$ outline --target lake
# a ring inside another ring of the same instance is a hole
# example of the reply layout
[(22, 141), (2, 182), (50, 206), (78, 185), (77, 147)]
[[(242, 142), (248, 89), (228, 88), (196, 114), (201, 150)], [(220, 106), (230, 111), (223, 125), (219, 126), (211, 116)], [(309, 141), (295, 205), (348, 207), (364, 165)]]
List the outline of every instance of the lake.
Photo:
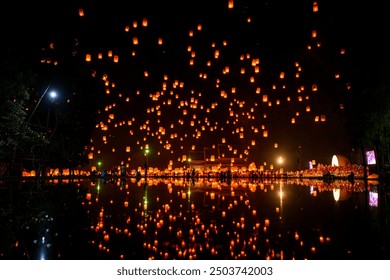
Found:
[(10, 260), (44, 259), (57, 260), (109, 260), (132, 259), (143, 260), (156, 259), (244, 260), (303, 259), (316, 260), (361, 259), (365, 260), (390, 259), (390, 213), (389, 208), (390, 189), (376, 181), (349, 180), (293, 179), (259, 179), (237, 178), (226, 180), (215, 178), (202, 178), (190, 179), (181, 178), (123, 178), (91, 179), (9, 180), (0, 182), (0, 258)]

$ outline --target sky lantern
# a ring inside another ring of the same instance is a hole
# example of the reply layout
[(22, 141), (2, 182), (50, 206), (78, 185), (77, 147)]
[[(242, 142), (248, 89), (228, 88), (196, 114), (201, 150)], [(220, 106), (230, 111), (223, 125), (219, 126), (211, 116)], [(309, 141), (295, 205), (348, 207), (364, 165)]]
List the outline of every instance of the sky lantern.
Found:
[(108, 52), (108, 57), (112, 57), (113, 56), (113, 52), (114, 51), (110, 50)]
[(137, 28), (138, 26), (138, 25), (137, 21), (133, 21), (133, 28)]
[(80, 8), (79, 7), (78, 13), (79, 11), (79, 16), (82, 17), (86, 14), (84, 14), (84, 9)]
[(229, 9), (233, 9), (234, 7), (234, 0), (228, 0), (228, 7)]
[(318, 12), (319, 6), (318, 8), (318, 3), (319, 2), (315, 1), (313, 3), (313, 12)]
[(91, 60), (91, 54), (86, 54), (86, 62), (90, 62)]
[[(273, 134), (271, 129), (266, 130), (264, 129), (268, 123), (268, 119), (272, 120), (274, 110), (266, 107), (272, 106), (272, 103), (278, 105), (282, 104), (287, 105), (284, 98), (290, 101), (290, 97), (285, 95), (292, 94), (293, 99), (290, 106), (297, 106), (297, 99), (301, 102), (299, 110), (305, 110), (310, 113), (310, 106), (306, 106), (308, 102), (304, 105), (303, 99), (306, 95), (306, 101), (310, 95), (299, 93), (303, 90), (298, 84), (298, 94), (293, 93), (296, 87), (295, 81), (293, 87), (282, 92), (281, 88), (286, 89), (286, 85), (282, 84), (288, 82), (281, 81), (281, 79), (286, 79), (284, 69), (276, 70), (274, 82), (276, 83), (272, 85), (272, 81), (267, 81), (260, 78), (261, 76), (253, 73), (259, 73), (260, 67), (259, 68), (260, 59), (248, 53), (240, 54), (234, 56), (229, 54), (227, 61), (224, 55), (220, 57), (221, 45), (227, 46), (227, 41), (218, 39), (217, 43), (211, 41), (207, 42), (209, 54), (208, 57), (200, 53), (196, 53), (199, 49), (203, 52), (202, 47), (196, 41), (196, 45), (192, 46), (185, 44), (182, 50), (186, 58), (187, 68), (194, 68), (189, 73), (199, 80), (208, 78), (211, 85), (215, 85), (214, 91), (218, 94), (209, 96), (209, 92), (204, 91), (205, 98), (199, 98), (199, 106), (197, 98), (202, 96), (202, 92), (198, 92), (198, 88), (187, 88), (188, 85), (197, 86), (196, 84), (188, 83), (185, 90), (178, 89), (181, 84), (179, 80), (172, 82), (161, 82), (154, 91), (150, 92), (142, 91), (135, 89), (125, 93), (118, 92), (112, 89), (112, 94), (119, 98), (124, 97), (122, 102), (127, 101), (131, 103), (137, 100), (133, 97), (136, 91), (138, 95), (145, 95), (146, 99), (148, 95), (153, 102), (145, 102), (145, 106), (151, 105), (150, 109), (145, 107), (143, 112), (150, 114), (150, 121), (144, 125), (143, 115), (139, 117), (143, 120), (139, 120), (136, 126), (141, 128), (139, 133), (134, 133), (135, 129), (129, 131), (130, 128), (124, 130), (135, 136), (139, 135), (139, 139), (137, 137), (134, 142), (138, 140), (138, 147), (143, 145), (145, 141), (152, 139), (156, 139), (156, 145), (161, 144), (162, 154), (166, 153), (165, 147), (169, 147), (168, 155), (170, 152), (176, 161), (184, 161), (183, 156), (176, 154), (178, 150), (187, 150), (191, 148), (194, 150), (195, 146), (190, 141), (194, 138), (214, 133), (207, 133), (210, 131), (222, 132), (212, 139), (217, 143), (221, 140), (223, 144), (229, 143), (231, 137), (235, 138), (246, 139), (245, 143), (246, 149), (243, 156), (248, 155), (255, 145), (262, 146), (258, 139), (253, 140), (241, 131), (235, 131), (234, 127), (240, 127), (240, 123), (245, 123), (245, 130), (250, 126), (249, 120), (255, 120), (252, 129), (258, 138), (260, 132), (264, 137), (268, 137), (268, 133)], [(105, 112), (100, 112), (103, 119), (109, 117), (104, 122), (108, 122), (108, 126), (104, 124), (97, 125), (97, 130), (110, 127), (110, 134), (113, 133), (114, 127), (126, 126), (126, 121), (116, 120), (122, 116), (115, 115), (116, 119), (111, 118), (110, 109)], [(176, 107), (180, 103), (178, 108), (184, 116), (180, 117), (174, 121), (176, 127), (169, 129), (170, 122), (165, 123), (165, 117), (170, 117), (172, 106)], [(155, 45), (155, 48), (149, 46), (145, 46), (147, 50), (158, 51), (157, 54), (161, 54), (161, 49), (157, 48), (156, 44), (163, 45), (163, 39), (155, 35), (151, 40), (146, 40), (142, 41), (142, 45), (147, 44)], [(132, 26), (126, 26), (124, 31), (131, 32), (129, 39), (131, 45), (132, 38), (134, 45), (139, 44), (138, 39), (143, 40), (145, 33), (141, 38), (138, 32), (145, 32), (142, 30), (134, 30)], [(130, 153), (130, 146), (125, 145), (133, 145), (132, 142), (126, 142), (125, 138), (121, 144), (115, 144), (119, 154), (125, 152)], [(139, 73), (145, 77), (149, 76), (148, 72), (143, 70), (152, 68), (154, 66), (147, 63), (139, 65), (145, 65), (145, 69), (140, 68)], [(190, 30), (190, 36), (199, 35), (196, 30), (201, 31), (204, 26), (196, 23), (193, 27), (194, 32)], [(227, 117), (227, 121), (215, 122), (215, 112), (220, 110), (221, 115)], [(257, 104), (250, 102), (244, 102), (238, 98), (248, 101), (247, 96), (247, 92), (253, 94), (260, 94), (254, 98)], [(286, 74), (294, 74), (301, 71), (300, 63), (296, 62), (292, 73), (288, 72)], [(305, 85), (315, 91), (317, 90), (317, 86), (304, 80)], [(287, 122), (295, 123), (297, 116), (291, 115), (287, 117)], [(316, 28), (307, 29), (313, 38), (317, 37), (317, 30), (312, 30)], [(142, 18), (137, 20), (143, 26), (147, 26), (148, 22), (146, 18)], [(113, 55), (112, 50), (108, 54), (109, 57), (114, 56), (113, 61), (118, 62), (117, 55)], [(111, 80), (109, 81), (107, 76), (106, 83), (106, 88), (114, 85)], [(230, 58), (240, 59), (239, 64), (231, 63)], [(223, 59), (219, 65), (217, 61), (212, 63), (213, 57)], [(224, 100), (220, 104), (219, 108), (215, 108), (218, 104), (214, 102), (220, 98)], [(201, 57), (197, 61), (196, 67), (191, 67), (187, 64), (194, 65), (195, 63), (194, 57)], [(273, 90), (272, 95), (268, 96), (268, 90), (271, 85)], [(229, 6), (234, 7), (234, 0), (228, 0)], [(238, 150), (237, 155), (241, 155), (245, 148)], [(241, 78), (239, 84), (235, 84), (237, 76)], [(270, 115), (267, 120), (261, 117), (266, 116), (265, 112)], [(234, 135), (225, 137), (224, 133), (232, 133)], [(278, 139), (272, 139), (269, 145), (272, 145)], [(160, 131), (159, 127), (166, 126), (166, 133), (164, 129)], [(198, 116), (197, 119), (193, 109), (197, 109)], [(318, 121), (322, 120), (322, 115), (318, 114)], [(222, 71), (224, 75), (229, 73), (230, 77), (225, 76), (221, 77)], [(340, 55), (337, 52), (341, 53), (340, 48), (336, 50), (336, 55)], [(168, 81), (168, 76), (164, 74), (164, 80)], [(179, 126), (183, 126), (189, 130), (182, 130)], [(108, 145), (104, 148), (109, 151), (111, 147)], [(206, 64), (213, 67), (204, 69)], [(314, 7), (318, 7), (316, 2), (312, 2)], [(153, 78), (158, 77), (153, 70)], [(137, 23), (135, 20), (132, 25), (137, 27)], [(121, 57), (121, 65), (123, 59), (127, 61), (126, 58)], [(104, 57), (99, 52), (99, 54), (100, 59)], [(132, 49), (126, 55), (130, 56)], [(245, 16), (240, 20), (247, 20)], [(195, 97), (190, 99), (189, 94)], [(136, 60), (143, 58), (144, 54)], [(243, 27), (249, 27), (244, 23)], [(248, 74), (245, 78), (242, 74)], [(185, 32), (184, 37), (189, 34)], [(133, 49), (137, 49), (138, 56), (138, 49), (133, 46)], [(229, 51), (230, 46), (225, 49)], [(202, 65), (203, 69), (197, 67)], [(135, 85), (141, 88), (142, 85)], [(229, 107), (224, 106), (230, 103)], [(215, 74), (220, 75), (215, 78)], [(261, 90), (260, 86), (265, 86)], [(173, 105), (167, 109), (168, 105)], [(184, 143), (176, 144), (180, 141)], [(283, 106), (277, 106), (278, 109)], [(240, 82), (245, 83), (243, 86)], [(168, 113), (169, 116), (163, 115)], [(315, 42), (311, 42), (314, 46)], [(224, 47), (221, 51), (225, 51)], [(248, 82), (255, 83), (253, 85)], [(198, 112), (199, 108), (202, 112)], [(160, 118), (156, 116), (164, 116)], [(256, 121), (260, 118), (260, 122)], [(120, 87), (118, 82), (117, 87)], [(106, 137), (111, 141), (108, 136)], [(140, 82), (145, 82), (146, 80)]]
[(325, 122), (326, 120), (326, 116), (325, 115), (321, 115), (320, 118), (321, 122)]
[(118, 63), (119, 59), (119, 56), (118, 55), (114, 55), (114, 57), (113, 61), (116, 63)]

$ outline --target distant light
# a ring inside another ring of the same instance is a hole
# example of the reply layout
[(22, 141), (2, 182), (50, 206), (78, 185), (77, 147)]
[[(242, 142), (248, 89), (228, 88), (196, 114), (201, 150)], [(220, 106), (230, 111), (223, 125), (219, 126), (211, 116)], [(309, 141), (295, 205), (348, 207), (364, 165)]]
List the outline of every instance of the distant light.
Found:
[(55, 99), (57, 97), (57, 93), (55, 91), (51, 91), (50, 93), (50, 97), (53, 99)]

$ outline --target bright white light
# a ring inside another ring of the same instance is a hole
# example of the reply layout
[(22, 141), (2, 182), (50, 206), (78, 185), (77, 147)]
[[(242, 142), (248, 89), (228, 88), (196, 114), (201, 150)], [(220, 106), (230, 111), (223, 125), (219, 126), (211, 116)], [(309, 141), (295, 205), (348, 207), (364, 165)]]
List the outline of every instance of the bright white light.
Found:
[(53, 99), (55, 99), (57, 97), (57, 93), (55, 91), (51, 91), (50, 93), (50, 97)]
[(280, 158), (279, 156), (277, 160), (278, 164), (283, 164), (284, 161), (283, 157), (280, 156)]
[(339, 162), (337, 157), (338, 156), (334, 155), (333, 154), (332, 161), (331, 165), (334, 166), (339, 166)]

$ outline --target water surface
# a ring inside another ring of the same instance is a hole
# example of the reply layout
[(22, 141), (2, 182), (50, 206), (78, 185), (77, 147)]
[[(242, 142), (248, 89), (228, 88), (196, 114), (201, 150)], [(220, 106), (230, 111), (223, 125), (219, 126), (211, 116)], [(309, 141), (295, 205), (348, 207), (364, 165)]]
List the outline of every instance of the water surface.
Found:
[(336, 180), (332, 181), (298, 179), (264, 180), (233, 179), (226, 181), (211, 178), (191, 180), (184, 178), (136, 180), (132, 178), (113, 178), (109, 179), (97, 179), (2, 181), (0, 185), (0, 259), (103, 259), (136, 259), (140, 260), (155, 259), (314, 259), (390, 259), (389, 194), (386, 187), (374, 182)]

